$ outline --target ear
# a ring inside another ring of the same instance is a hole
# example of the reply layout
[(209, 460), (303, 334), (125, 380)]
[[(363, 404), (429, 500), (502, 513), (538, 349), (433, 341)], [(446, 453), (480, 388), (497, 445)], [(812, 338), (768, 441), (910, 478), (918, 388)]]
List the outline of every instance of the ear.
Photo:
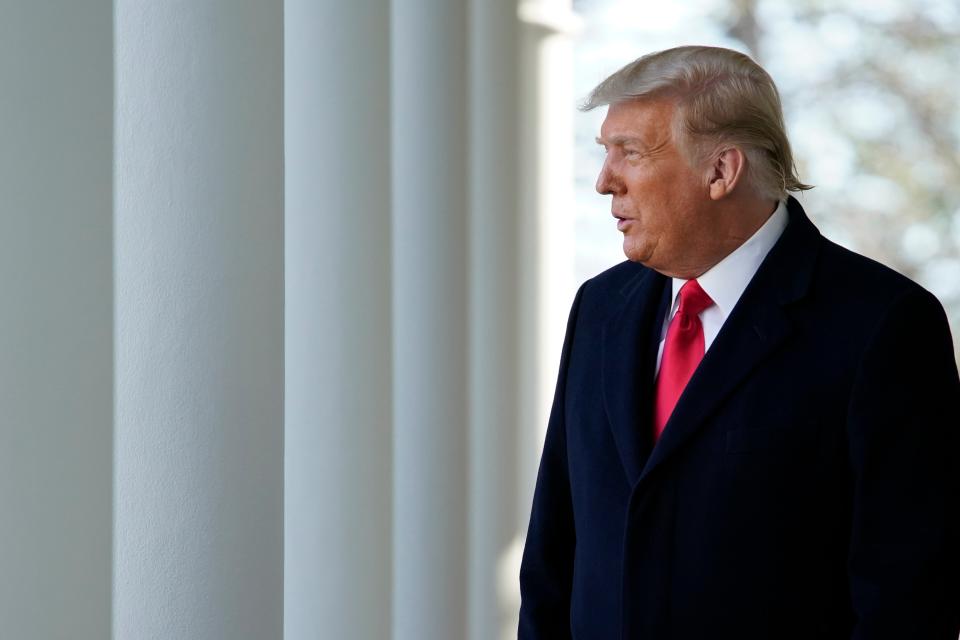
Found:
[(711, 169), (709, 184), (709, 195), (712, 200), (719, 200), (725, 197), (733, 191), (744, 173), (746, 168), (746, 158), (742, 150), (736, 147), (731, 147), (721, 151), (719, 155), (714, 159)]

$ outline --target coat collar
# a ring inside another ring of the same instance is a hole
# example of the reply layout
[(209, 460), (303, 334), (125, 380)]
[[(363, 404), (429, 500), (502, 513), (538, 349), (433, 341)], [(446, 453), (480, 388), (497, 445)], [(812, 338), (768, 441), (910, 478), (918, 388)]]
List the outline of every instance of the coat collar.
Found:
[(631, 486), (642, 481), (663, 464), (699, 431), (711, 414), (750, 372), (788, 337), (793, 329), (785, 306), (804, 297), (809, 287), (818, 251), (820, 235), (797, 200), (791, 196), (787, 203), (789, 222), (782, 235), (762, 263), (701, 362), (679, 400), (658, 442), (651, 452), (650, 422), (655, 362), (658, 345), (659, 327), (669, 302), (669, 278), (645, 268), (621, 290), (617, 308), (603, 327), (602, 348), (602, 384), (605, 406), (621, 461)]
[(603, 328), (602, 343), (602, 384), (604, 404), (623, 467), (631, 483), (640, 475), (643, 460), (649, 455), (651, 441), (649, 437), (651, 412), (644, 409), (651, 407), (655, 361), (659, 339), (659, 322), (664, 316), (670, 301), (669, 278), (646, 267), (620, 291), (619, 307)]

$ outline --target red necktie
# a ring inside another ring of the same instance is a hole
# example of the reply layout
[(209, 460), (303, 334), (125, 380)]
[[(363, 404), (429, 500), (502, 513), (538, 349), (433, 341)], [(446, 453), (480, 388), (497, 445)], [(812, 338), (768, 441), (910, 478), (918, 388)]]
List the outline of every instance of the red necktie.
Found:
[(694, 278), (683, 285), (679, 293), (679, 307), (668, 327), (658, 376), (655, 385), (654, 408), (654, 437), (658, 440), (682, 392), (704, 355), (705, 347), (702, 323), (698, 317), (701, 312), (714, 303)]

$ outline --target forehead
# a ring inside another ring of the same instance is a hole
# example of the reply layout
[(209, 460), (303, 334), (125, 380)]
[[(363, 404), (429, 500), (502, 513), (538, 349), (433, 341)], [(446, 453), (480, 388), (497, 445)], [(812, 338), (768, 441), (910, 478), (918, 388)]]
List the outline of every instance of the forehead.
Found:
[(632, 100), (613, 103), (609, 107), (600, 132), (603, 140), (624, 137), (637, 137), (643, 139), (655, 139), (670, 135), (670, 128), (676, 108), (676, 102), (667, 98), (654, 99)]

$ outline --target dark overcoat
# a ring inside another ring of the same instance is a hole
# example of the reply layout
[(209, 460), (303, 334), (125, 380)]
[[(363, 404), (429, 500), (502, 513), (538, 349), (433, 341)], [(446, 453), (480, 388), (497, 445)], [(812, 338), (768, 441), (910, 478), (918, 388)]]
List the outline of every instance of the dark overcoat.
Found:
[(570, 314), (554, 401), (543, 450), (521, 568), (521, 640), (847, 639), (956, 640), (960, 631), (960, 517), (960, 388), (948, 322), (935, 296), (897, 272), (824, 239), (791, 196), (788, 225), (759, 268), (699, 365), (655, 446), (650, 435), (651, 403), (659, 330), (670, 300), (670, 279), (637, 263), (625, 262), (589, 280), (579, 289)]

